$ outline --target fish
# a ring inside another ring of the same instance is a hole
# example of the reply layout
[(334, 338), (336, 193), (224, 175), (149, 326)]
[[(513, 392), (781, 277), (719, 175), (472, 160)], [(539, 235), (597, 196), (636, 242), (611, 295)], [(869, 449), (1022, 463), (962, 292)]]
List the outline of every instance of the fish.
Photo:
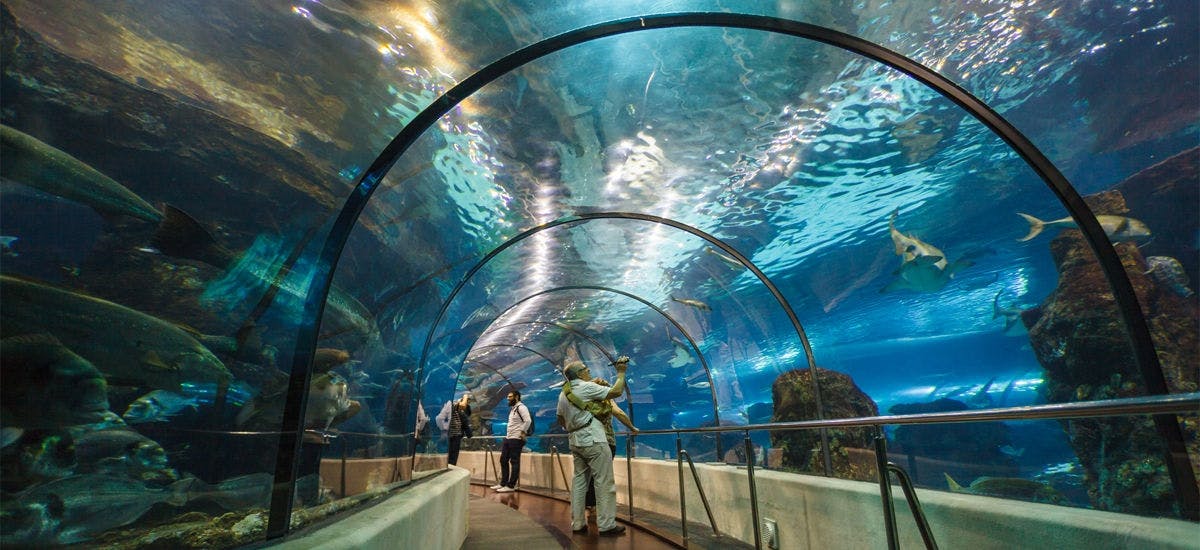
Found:
[(14, 249), (14, 245), (19, 238), (15, 236), (0, 235), (0, 256), (17, 257), (20, 255)]
[(189, 408), (195, 411), (199, 411), (199, 400), (196, 396), (190, 397), (166, 390), (154, 390), (138, 398), (132, 402), (121, 417), (129, 424), (137, 424), (153, 422), (165, 422)]
[(894, 225), (899, 213), (897, 209), (892, 212), (889, 221), (889, 233), (893, 242), (895, 254), (901, 257), (902, 264), (893, 274), (899, 276), (879, 291), (883, 293), (904, 289), (920, 292), (933, 292), (941, 289), (953, 278), (956, 272), (973, 264), (971, 260), (961, 259), (952, 263), (948, 262), (943, 251), (911, 235), (900, 232)]
[(693, 362), (692, 355), (687, 350), (681, 347), (676, 347), (674, 356), (672, 358), (667, 364), (672, 368), (679, 368), (687, 365)]
[(1065, 502), (1065, 498), (1059, 491), (1044, 483), (1020, 478), (984, 477), (977, 478), (967, 488), (960, 485), (947, 473), (943, 473), (951, 492), (981, 495), (1054, 504)]
[[(1150, 237), (1151, 233), (1148, 227), (1141, 221), (1131, 218), (1115, 215), (1097, 215), (1096, 218), (1109, 238), (1114, 241), (1141, 241)], [(1054, 221), (1044, 221), (1028, 214), (1018, 212), (1017, 214), (1026, 220), (1030, 226), (1029, 233), (1017, 241), (1022, 242), (1028, 241), (1036, 237), (1045, 229), (1049, 227), (1072, 228), (1078, 227), (1074, 219), (1069, 216)]]
[(229, 370), (215, 355), (179, 326), (158, 318), (106, 300), (8, 275), (0, 275), (0, 295), (4, 296), (0, 310), (0, 337), (39, 334), (51, 334), (67, 348), (90, 362), (105, 378), (108, 385), (129, 385), (178, 391), (183, 382), (213, 382), (226, 388), (233, 378)]
[(149, 487), (141, 482), (123, 477), (98, 474), (86, 474), (66, 477), (35, 486), (19, 494), (4, 511), (5, 528), (0, 541), (1, 545), (40, 546), (71, 544), (86, 541), (103, 532), (132, 523), (141, 517), (153, 506), (162, 503), (177, 507), (187, 504), (187, 488), (193, 483), (193, 478), (179, 480), (164, 488)]
[(746, 266), (736, 259), (716, 250), (713, 247), (709, 246), (705, 248), (705, 252), (715, 256), (724, 263), (733, 269), (744, 269)]
[(1176, 294), (1185, 298), (1192, 296), (1194, 293), (1189, 286), (1190, 281), (1182, 265), (1177, 259), (1167, 256), (1151, 256), (1146, 259), (1148, 268), (1145, 274), (1151, 275), (1160, 284)]
[[(28, 429), (50, 429), (102, 421), (109, 408), (107, 386), (103, 375), (93, 364), (64, 346), (59, 340), (47, 333), (4, 337), (0, 342), (0, 396), (5, 425)], [(0, 311), (12, 307), (8, 302), (10, 298), (5, 291)]]
[(7, 426), (0, 429), (0, 448), (3, 448), (19, 441), (25, 432), (24, 428)]
[(711, 308), (709, 305), (699, 300), (683, 298), (677, 298), (671, 295), (671, 300), (697, 309), (703, 311), (710, 312)]
[(125, 426), (96, 430), (88, 428), (77, 428), (71, 431), (75, 433), (74, 442), (74, 453), (77, 464), (75, 473), (101, 473), (163, 483), (168, 483), (179, 479), (177, 472), (170, 468), (166, 451), (159, 443)]
[(1005, 323), (1003, 333), (1010, 336), (1018, 336), (1027, 333), (1027, 329), (1021, 317), (1022, 309), (1017, 307), (1008, 306), (1004, 307), (1000, 305), (999, 299), (1004, 290), (998, 291), (993, 301), (993, 319), (1004, 317)]
[(666, 374), (646, 374), (637, 376), (638, 382), (645, 381), (652, 383), (659, 382), (666, 378)]
[(1010, 457), (1017, 458), (1022, 456), (1025, 450), (1024, 448), (1017, 449), (1010, 445), (1004, 445), (999, 447), (998, 446), (998, 451), (1005, 455)]
[(688, 389), (707, 389), (711, 388), (711, 383), (707, 381), (698, 382), (687, 384)]
[(348, 385), (344, 378), (336, 374), (330, 373), (323, 373), (313, 377), (310, 387), (305, 414), (305, 427), (328, 430), (333, 424), (343, 422), (358, 413), (362, 407), (359, 402), (348, 398)]
[(154, 206), (121, 184), (71, 155), (7, 125), (0, 125), (0, 156), (5, 160), (0, 165), (0, 176), (48, 193), (88, 206), (103, 216), (126, 216), (157, 223), (163, 219), (163, 214)]

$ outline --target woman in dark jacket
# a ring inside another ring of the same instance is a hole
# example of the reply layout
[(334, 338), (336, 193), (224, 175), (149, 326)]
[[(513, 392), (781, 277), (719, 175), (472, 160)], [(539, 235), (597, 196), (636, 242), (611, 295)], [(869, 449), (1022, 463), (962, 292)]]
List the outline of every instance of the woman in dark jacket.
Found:
[(469, 421), (471, 413), (471, 409), (468, 402), (470, 394), (466, 393), (460, 399), (452, 404), (448, 433), (449, 441), (448, 463), (452, 465), (456, 464), (459, 454), (461, 441), (464, 437), (470, 437), (471, 433)]

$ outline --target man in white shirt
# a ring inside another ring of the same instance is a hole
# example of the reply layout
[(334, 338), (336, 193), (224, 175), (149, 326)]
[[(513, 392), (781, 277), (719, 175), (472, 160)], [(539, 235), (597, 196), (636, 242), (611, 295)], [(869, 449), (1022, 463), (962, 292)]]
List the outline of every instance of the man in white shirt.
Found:
[[(595, 478), (597, 525), (601, 536), (616, 536), (624, 533), (626, 527), (616, 524), (616, 495), (613, 472), (611, 451), (608, 446), (603, 425), (592, 414), (573, 405), (564, 391), (559, 397), (556, 409), (558, 420), (566, 429), (569, 434), (569, 446), (574, 459), (574, 474), (571, 487), (572, 530), (576, 533), (586, 532), (585, 499), (588, 487)], [(571, 391), (578, 399), (585, 401), (601, 401), (621, 395), (625, 387), (625, 376), (629, 358), (622, 355), (614, 364), (618, 376), (610, 388), (589, 381), (592, 377), (587, 366), (579, 361), (571, 361), (563, 369)]]
[(520, 391), (513, 390), (506, 396), (510, 407), (506, 435), (503, 441), (500, 459), (501, 477), (499, 483), (491, 488), (498, 493), (513, 492), (519, 479), (520, 463), (520, 457), (525, 441), (526, 433), (532, 421), (528, 408), (521, 401)]

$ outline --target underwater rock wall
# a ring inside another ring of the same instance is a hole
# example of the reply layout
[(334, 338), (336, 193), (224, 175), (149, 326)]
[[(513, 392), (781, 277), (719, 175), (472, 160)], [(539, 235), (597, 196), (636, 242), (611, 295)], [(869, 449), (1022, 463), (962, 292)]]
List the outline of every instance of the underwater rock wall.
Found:
[[(878, 405), (857, 386), (851, 377), (843, 373), (816, 367), (824, 418), (844, 418), (878, 416)], [(850, 449), (873, 449), (873, 432), (867, 428), (832, 428), (827, 430), (833, 466), (832, 475), (845, 479), (866, 480), (876, 479), (872, 453), (853, 453)], [(774, 413), (770, 422), (785, 422), (818, 419), (817, 402), (813, 394), (810, 369), (788, 371), (777, 377), (772, 386)], [(782, 468), (809, 473), (824, 473), (820, 430), (806, 430), (771, 432), (771, 446), (782, 449)], [(871, 460), (861, 460), (865, 455)]]
[[(1032, 346), (1045, 371), (1046, 401), (1056, 403), (1141, 396), (1148, 392), (1135, 363), (1126, 329), (1114, 301), (1108, 282), (1079, 230), (1064, 230), (1049, 245), (1059, 276), (1058, 288), (1038, 307), (1024, 312)], [(1099, 509), (1137, 514), (1174, 515), (1178, 513), (1165, 461), (1166, 449), (1150, 417), (1071, 420), (1064, 423), (1070, 443), (1082, 465), (1092, 505)], [(1197, 391), (1196, 361), (1200, 332), (1196, 296), (1182, 296), (1150, 277), (1144, 253), (1131, 242), (1114, 243), (1146, 317), (1170, 393)], [(1179, 181), (1194, 177), (1195, 171), (1187, 171), (1195, 151), (1191, 151), (1155, 167), (1163, 180), (1136, 175), (1117, 187), (1138, 197), (1153, 195), (1158, 206), (1185, 204), (1187, 194), (1195, 192), (1186, 185), (1158, 185), (1151, 194), (1142, 187), (1160, 181)], [(1095, 214), (1124, 215), (1146, 221), (1153, 233), (1195, 235), (1195, 219), (1190, 228), (1159, 225), (1156, 211), (1130, 211), (1121, 192), (1108, 191), (1086, 198)], [(1200, 467), (1196, 420), (1194, 416), (1181, 421), (1193, 471)], [(1169, 176), (1171, 165), (1185, 170)]]

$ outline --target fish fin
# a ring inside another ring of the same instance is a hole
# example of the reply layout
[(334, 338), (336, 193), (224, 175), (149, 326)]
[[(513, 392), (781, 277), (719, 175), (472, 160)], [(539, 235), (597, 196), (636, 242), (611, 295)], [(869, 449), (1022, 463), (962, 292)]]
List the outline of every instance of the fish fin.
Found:
[(947, 481), (950, 492), (965, 492), (964, 488), (958, 483), (947, 473), (943, 472), (944, 477)]
[(1003, 292), (1003, 290), (999, 290), (995, 296), (993, 302), (993, 315), (992, 319), (1000, 318), (1001, 314), (999, 304), (999, 299)]
[(1120, 221), (1112, 234), (1117, 235), (1129, 229), (1130, 223), (1130, 219), (1126, 217), (1120, 217)]
[(900, 279), (895, 279), (878, 292), (883, 293), (892, 292), (897, 290), (909, 288), (906, 280)]
[(228, 268), (232, 263), (234, 254), (219, 244), (210, 232), (194, 218), (183, 211), (168, 204), (163, 205), (164, 217), (151, 239), (151, 245), (167, 255), (204, 262), (219, 268)]
[(1018, 212), (1017, 214), (1026, 220), (1030, 224), (1030, 229), (1028, 234), (1017, 240), (1020, 242), (1028, 241), (1034, 238), (1044, 230), (1045, 226), (1045, 222), (1033, 216)]
[(141, 358), (141, 362), (146, 365), (163, 370), (178, 370), (178, 367), (174, 367), (166, 363), (155, 351), (151, 350), (146, 352)]
[(926, 255), (924, 256), (918, 256), (914, 258), (911, 262), (919, 266), (931, 266), (945, 259), (943, 256)]
[(49, 333), (34, 333), (15, 336), (11, 336), (3, 338), (2, 343), (7, 344), (32, 345), (34, 344), (56, 346), (64, 345), (56, 337)]

